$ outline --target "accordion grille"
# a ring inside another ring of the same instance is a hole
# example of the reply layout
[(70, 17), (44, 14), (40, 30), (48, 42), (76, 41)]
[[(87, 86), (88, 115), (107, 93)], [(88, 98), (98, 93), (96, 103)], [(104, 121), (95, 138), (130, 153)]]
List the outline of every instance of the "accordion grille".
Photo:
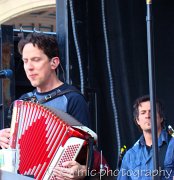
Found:
[[(42, 179), (46, 171), (48, 171), (49, 166), (55, 155), (59, 147), (63, 146), (70, 137), (74, 137), (85, 138), (82, 133), (74, 130), (71, 126), (66, 123), (59, 117), (49, 109), (39, 104), (20, 100), (16, 100), (14, 104), (12, 119), (11, 132), (11, 140), (10, 147), (17, 150), (19, 155), (18, 160), (18, 170), (20, 174), (28, 175), (32, 174), (37, 179)], [(75, 147), (69, 147), (69, 152), (73, 155)], [(60, 159), (63, 159), (59, 164), (61, 167), (61, 163), (67, 159), (63, 158)]]

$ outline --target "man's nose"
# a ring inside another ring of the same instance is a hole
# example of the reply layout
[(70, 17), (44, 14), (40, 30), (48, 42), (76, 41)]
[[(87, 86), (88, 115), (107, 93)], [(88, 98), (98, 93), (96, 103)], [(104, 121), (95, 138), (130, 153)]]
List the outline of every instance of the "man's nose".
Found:
[(147, 117), (150, 117), (151, 116), (151, 112), (149, 111), (147, 111)]
[(25, 64), (25, 68), (29, 70), (32, 70), (34, 67), (32, 62), (30, 61), (29, 61)]

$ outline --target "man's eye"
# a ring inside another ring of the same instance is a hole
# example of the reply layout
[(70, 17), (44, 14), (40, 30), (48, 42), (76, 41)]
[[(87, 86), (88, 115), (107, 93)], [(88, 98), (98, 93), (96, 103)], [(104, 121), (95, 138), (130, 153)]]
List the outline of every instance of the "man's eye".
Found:
[(37, 62), (41, 60), (39, 59), (34, 59), (33, 61)]
[(25, 63), (28, 61), (24, 59), (22, 60), (24, 64)]

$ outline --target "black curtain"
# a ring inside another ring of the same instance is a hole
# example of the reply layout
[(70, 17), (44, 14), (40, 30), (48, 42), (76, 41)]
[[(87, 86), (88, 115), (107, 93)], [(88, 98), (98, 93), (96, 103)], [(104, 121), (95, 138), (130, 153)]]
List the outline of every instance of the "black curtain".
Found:
[[(98, 145), (113, 170), (117, 166), (118, 144), (117, 137), (120, 132), (121, 146), (126, 145), (128, 149), (133, 145), (141, 134), (134, 123), (132, 113), (134, 100), (138, 97), (145, 94), (149, 94), (148, 66), (147, 51), (146, 11), (146, 1), (134, 0), (104, 0), (104, 14), (101, 7), (102, 0), (73, 0), (74, 18), (75, 28), (81, 56), (81, 60), (83, 65), (85, 94), (89, 103), (91, 113), (92, 129), (97, 131), (98, 137)], [(173, 121), (173, 109), (174, 103), (173, 99), (174, 83), (174, 50), (174, 2), (170, 0), (153, 0), (153, 20), (155, 59), (156, 81), (156, 87), (157, 96), (163, 100), (165, 107), (168, 123), (174, 126)], [(69, 34), (70, 70), (70, 78), (73, 84), (80, 88), (80, 82), (78, 58), (73, 35), (73, 26), (69, 3), (68, 4), (68, 12), (69, 24), (68, 28)], [(118, 119), (119, 131), (116, 130), (113, 106), (113, 100), (116, 104), (116, 108)], [(109, 76), (108, 65), (108, 55), (106, 49), (106, 38), (104, 32), (108, 33), (107, 36), (109, 51), (109, 63), (112, 77)], [(103, 15), (106, 21), (106, 32), (103, 28)], [(113, 87), (113, 96), (110, 94)], [(111, 79), (113, 84), (111, 88)]]
[[(134, 124), (132, 117), (132, 105), (135, 98), (141, 94), (146, 94), (148, 91), (147, 58), (146, 28), (146, 22), (145, 18), (146, 14), (145, 7), (145, 2), (139, 1), (126, 1), (128, 2), (122, 1), (110, 0), (104, 2), (105, 12), (105, 16), (109, 49), (110, 64), (112, 75), (114, 94), (114, 99), (116, 103), (119, 123), (119, 128), (121, 140), (121, 146), (125, 145), (129, 148), (135, 141), (139, 133)], [(90, 68), (94, 69), (92, 78), (91, 76), (92, 85), (97, 92), (98, 98), (98, 114), (99, 134), (98, 132), (99, 140), (99, 146), (102, 150), (112, 169), (115, 169), (117, 164), (117, 158), (118, 146), (116, 137), (118, 134), (115, 127), (115, 120), (112, 108), (112, 104), (108, 71), (106, 59), (106, 50), (102, 17), (101, 0), (97, 1), (93, 1), (89, 5), (90, 26), (91, 54), (92, 52)]]
[[(121, 146), (126, 145), (128, 149), (135, 143), (140, 134), (133, 121), (132, 108), (135, 99), (140, 96), (145, 94), (149, 94), (148, 65), (147, 53), (146, 18), (146, 2), (137, 0), (126, 1), (122, 0), (105, 0), (105, 14), (107, 31), (109, 46), (110, 63), (111, 67), (114, 90), (115, 101), (117, 105), (117, 109), (119, 122), (119, 127), (121, 138)], [(102, 150), (112, 169), (116, 169), (118, 148), (117, 144), (115, 124), (113, 116), (112, 106), (110, 92), (110, 88), (108, 72), (106, 60), (106, 52), (102, 20), (101, 0), (96, 0), (94, 1), (88, 1), (88, 13), (89, 43), (90, 75), (90, 86), (96, 90), (98, 97), (98, 124), (99, 146)], [(173, 51), (174, 41), (174, 2), (169, 0), (154, 0), (152, 5), (153, 7), (153, 20), (155, 56), (156, 82), (156, 88), (157, 96), (162, 99), (165, 106), (166, 114), (169, 123), (173, 126), (173, 108), (174, 70), (174, 55)]]

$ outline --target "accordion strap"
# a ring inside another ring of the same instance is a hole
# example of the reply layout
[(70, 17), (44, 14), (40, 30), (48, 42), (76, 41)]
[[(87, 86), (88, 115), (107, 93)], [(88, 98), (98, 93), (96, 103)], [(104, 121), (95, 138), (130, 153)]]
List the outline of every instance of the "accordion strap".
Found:
[(62, 91), (56, 90), (51, 93), (46, 95), (45, 97), (38, 100), (36, 96), (35, 95), (36, 90), (33, 91), (25, 94), (24, 97), (20, 98), (21, 100), (35, 102), (41, 104), (42, 104), (49, 101), (53, 99), (69, 93), (71, 92), (75, 92), (83, 96), (80, 92), (81, 91), (79, 91), (75, 89), (66, 89), (68, 90), (64, 90)]
[(61, 96), (71, 92), (76, 92), (82, 95), (78, 90), (72, 89), (67, 89), (69, 90), (59, 91), (57, 90), (47, 95), (43, 98), (39, 100), (38, 99), (38, 103), (42, 104), (43, 103), (47, 102), (53, 99)]

